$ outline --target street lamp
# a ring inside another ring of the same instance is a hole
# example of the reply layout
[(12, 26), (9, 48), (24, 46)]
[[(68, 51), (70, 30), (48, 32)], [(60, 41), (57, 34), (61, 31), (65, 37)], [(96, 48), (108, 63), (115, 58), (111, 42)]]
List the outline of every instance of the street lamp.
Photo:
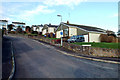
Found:
[[(62, 34), (63, 36), (62, 29), (62, 24), (61, 27), (61, 34), (60, 32), (61, 36), (61, 47), (62, 45), (62, 41), (63, 43), (62, 38)], [(62, 15), (58, 15), (56, 16), (61, 17), (61, 23), (62, 21)]]

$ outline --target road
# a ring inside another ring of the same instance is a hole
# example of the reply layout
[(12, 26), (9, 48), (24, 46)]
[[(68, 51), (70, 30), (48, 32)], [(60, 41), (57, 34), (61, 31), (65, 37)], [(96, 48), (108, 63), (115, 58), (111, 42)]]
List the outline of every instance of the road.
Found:
[(109, 63), (99, 62), (83, 59), (77, 58), (70, 56), (68, 56), (57, 51), (56, 50), (54, 47), (41, 45), (40, 43), (31, 39), (15, 37), (6, 37), (8, 38), (13, 42), (13, 46), (14, 50), (16, 65), (16, 70), (14, 78), (118, 78), (118, 66), (117, 64), (113, 64)]

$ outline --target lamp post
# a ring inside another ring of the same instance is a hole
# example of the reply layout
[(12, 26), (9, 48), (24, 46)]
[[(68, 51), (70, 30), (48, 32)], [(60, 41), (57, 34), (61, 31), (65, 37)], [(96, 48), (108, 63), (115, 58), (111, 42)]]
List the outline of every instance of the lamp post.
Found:
[[(62, 24), (61, 27), (61, 34), (60, 32), (61, 36), (61, 47), (62, 45), (62, 41), (63, 43), (62, 38), (62, 34), (63, 36), (62, 29)], [(61, 23), (62, 21), (62, 15), (58, 15), (56, 16), (61, 17)]]

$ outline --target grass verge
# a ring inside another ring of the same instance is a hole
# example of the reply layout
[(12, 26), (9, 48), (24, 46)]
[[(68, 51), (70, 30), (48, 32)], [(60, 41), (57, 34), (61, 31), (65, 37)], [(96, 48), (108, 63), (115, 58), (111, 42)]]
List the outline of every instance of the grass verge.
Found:
[(104, 42), (100, 43), (88, 42), (76, 42), (71, 44), (84, 45), (88, 45), (88, 44), (92, 46), (93, 47), (108, 48), (114, 49), (118, 49), (118, 43), (106, 43)]

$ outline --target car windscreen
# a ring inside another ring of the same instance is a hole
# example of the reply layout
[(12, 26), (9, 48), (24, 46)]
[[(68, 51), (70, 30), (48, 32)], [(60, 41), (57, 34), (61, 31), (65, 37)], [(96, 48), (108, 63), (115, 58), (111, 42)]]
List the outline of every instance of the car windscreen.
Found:
[(75, 39), (77, 37), (74, 36), (69, 39)]

